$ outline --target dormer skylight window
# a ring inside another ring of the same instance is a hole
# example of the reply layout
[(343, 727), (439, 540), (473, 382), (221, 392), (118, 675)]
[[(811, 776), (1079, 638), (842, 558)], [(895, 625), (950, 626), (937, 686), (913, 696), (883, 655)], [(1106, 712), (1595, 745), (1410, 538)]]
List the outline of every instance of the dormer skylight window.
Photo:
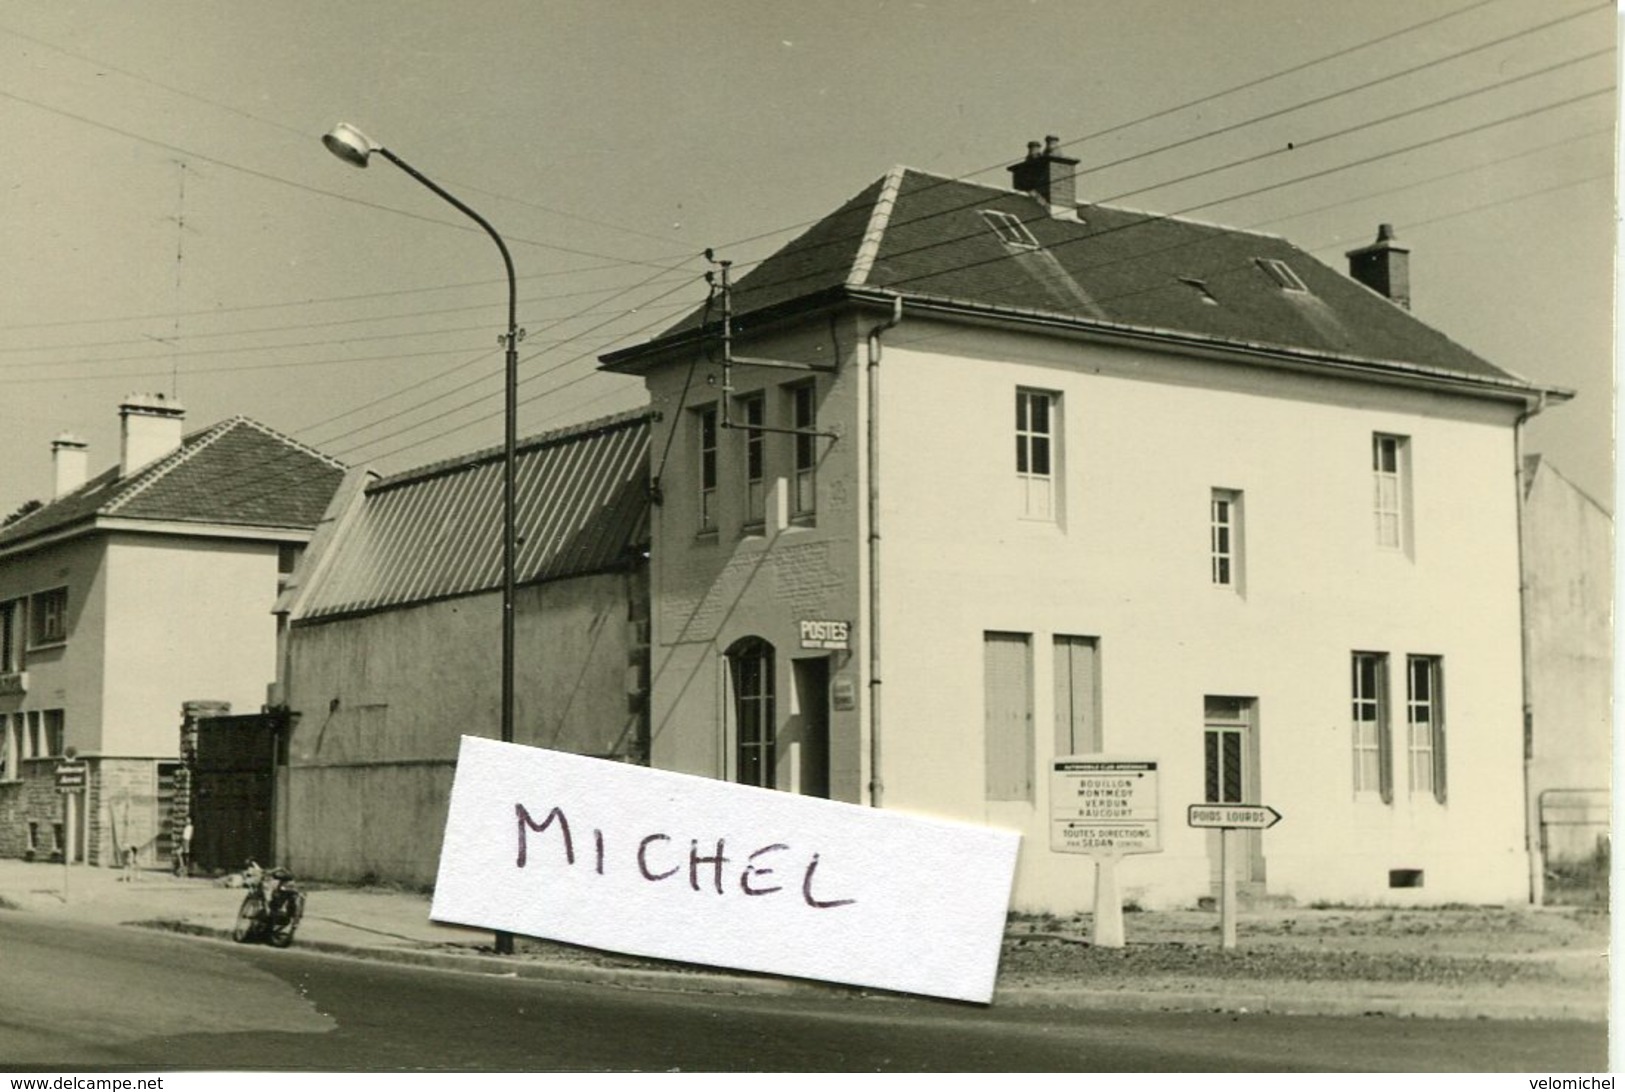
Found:
[(1258, 258), (1256, 263), (1282, 289), (1291, 292), (1308, 292), (1307, 286), (1285, 262), (1278, 259)]
[(1040, 244), (1021, 220), (1012, 214), (995, 210), (982, 210), (981, 215), (1002, 241), (1007, 245), (1024, 249), (1040, 249)]
[(1196, 292), (1203, 303), (1209, 305), (1218, 306), (1218, 301), (1209, 290), (1205, 281), (1194, 277), (1181, 276), (1176, 278), (1182, 283), (1190, 287)]

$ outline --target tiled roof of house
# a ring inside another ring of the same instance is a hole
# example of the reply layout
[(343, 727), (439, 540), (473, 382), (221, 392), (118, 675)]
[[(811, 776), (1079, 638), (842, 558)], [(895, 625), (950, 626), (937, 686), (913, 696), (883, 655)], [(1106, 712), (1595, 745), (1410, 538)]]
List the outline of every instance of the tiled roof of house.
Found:
[[(1222, 348), (1287, 352), (1300, 357), (1376, 362), (1485, 383), (1528, 388), (1529, 382), (1498, 368), (1435, 330), (1404, 309), (1278, 236), (1087, 203), (1059, 215), (1034, 194), (946, 178), (899, 166), (740, 277), (733, 288), (735, 331), (748, 334), (753, 324), (854, 291), (897, 295), (908, 303), (945, 305), (1117, 336), (1171, 335)], [(610, 369), (637, 370), (646, 354), (694, 335), (702, 316), (696, 311), (648, 344), (619, 350), (602, 359)], [(1283, 262), (1298, 284), (1286, 288), (1265, 266)]]
[[(300, 593), (294, 620), (314, 620), (398, 607), (500, 588), (503, 450), (496, 447), (371, 482), (352, 513), (338, 517), (325, 559), (307, 556), (311, 585)], [(521, 441), (516, 447), (516, 582), (521, 584), (616, 569), (639, 557), (648, 541), (648, 411), (639, 410), (557, 430)]]
[(124, 478), (115, 465), (65, 496), (0, 529), (0, 548), (22, 545), (29, 540), (105, 518), (300, 530), (314, 528), (344, 472), (343, 464), (246, 417), (236, 416), (187, 436), (176, 450)]

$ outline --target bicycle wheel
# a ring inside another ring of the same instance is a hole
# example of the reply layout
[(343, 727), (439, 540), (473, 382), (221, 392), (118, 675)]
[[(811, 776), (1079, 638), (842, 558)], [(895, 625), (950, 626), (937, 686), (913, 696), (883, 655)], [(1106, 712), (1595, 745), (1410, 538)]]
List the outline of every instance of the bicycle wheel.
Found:
[(296, 929), (303, 915), (304, 894), (296, 893), (287, 898), (278, 912), (274, 914), (268, 939), (271, 945), (280, 948), (290, 947)]
[(246, 943), (257, 939), (263, 924), (265, 909), (263, 898), (257, 889), (249, 892), (241, 903), (232, 932), (232, 939), (239, 943)]

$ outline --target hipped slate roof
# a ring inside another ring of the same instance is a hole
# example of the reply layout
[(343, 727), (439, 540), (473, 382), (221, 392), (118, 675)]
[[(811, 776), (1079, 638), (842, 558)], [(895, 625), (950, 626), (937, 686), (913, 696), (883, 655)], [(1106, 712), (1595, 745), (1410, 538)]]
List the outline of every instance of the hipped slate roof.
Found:
[[(1464, 380), (1471, 384), (1531, 389), (1530, 383), (1483, 360), (1393, 303), (1280, 237), (1088, 203), (1059, 216), (1032, 194), (936, 176), (898, 166), (737, 280), (734, 293), (735, 331), (742, 334), (775, 319), (839, 299), (901, 296), (907, 306), (968, 317), (980, 315), (1114, 337), (1171, 337), (1190, 345), (1288, 354), (1299, 359), (1367, 363)], [(658, 350), (692, 340), (702, 318), (696, 311), (650, 343), (617, 351), (602, 358), (610, 370), (636, 371)], [(1037, 245), (1017, 246), (1001, 237), (984, 213), (1007, 214), (1019, 220)], [(1287, 291), (1266, 271), (1260, 259), (1284, 261), (1308, 291)]]
[[(310, 621), (398, 607), (501, 588), (503, 451), (498, 447), (373, 481), (347, 512), (337, 512), (322, 557), (306, 555), (309, 586), (297, 593), (294, 621)], [(640, 558), (648, 539), (648, 411), (639, 410), (539, 435), (516, 445), (516, 582), (520, 584), (613, 570)]]
[(100, 520), (116, 518), (125, 529), (137, 521), (241, 527), (249, 538), (255, 529), (310, 531), (317, 524), (344, 472), (343, 464), (246, 417), (236, 416), (187, 436), (175, 451), (122, 478), (117, 464), (65, 496), (0, 529), (0, 549), (27, 548), (28, 541), (56, 533), (71, 533), (95, 528)]

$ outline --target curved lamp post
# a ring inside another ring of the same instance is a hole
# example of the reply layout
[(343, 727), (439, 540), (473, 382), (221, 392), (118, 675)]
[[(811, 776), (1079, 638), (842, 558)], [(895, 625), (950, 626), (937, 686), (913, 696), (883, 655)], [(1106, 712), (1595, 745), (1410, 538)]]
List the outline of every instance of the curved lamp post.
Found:
[[(515, 582), (516, 526), (515, 513), (517, 386), (517, 362), (516, 281), (513, 263), (505, 242), (485, 218), (389, 150), (347, 123), (338, 123), (321, 141), (335, 156), (356, 167), (365, 168), (372, 153), (378, 153), (478, 224), (493, 239), (501, 254), (508, 279), (508, 325), (503, 340), (505, 347), (505, 400), (502, 544), (502, 632), (501, 645), (500, 740), (507, 743), (514, 740)], [(500, 954), (512, 954), (514, 941), (510, 933), (495, 933), (495, 950)]]

